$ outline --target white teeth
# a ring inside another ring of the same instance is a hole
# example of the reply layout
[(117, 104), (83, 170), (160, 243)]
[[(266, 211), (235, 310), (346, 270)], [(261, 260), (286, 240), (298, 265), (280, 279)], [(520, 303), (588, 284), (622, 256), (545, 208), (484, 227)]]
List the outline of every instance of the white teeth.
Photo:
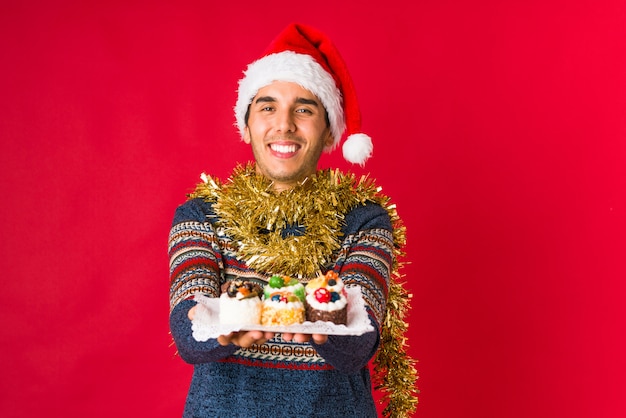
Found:
[(271, 144), (270, 147), (272, 150), (281, 153), (292, 153), (296, 151), (298, 146), (294, 145), (287, 145), (275, 144)]

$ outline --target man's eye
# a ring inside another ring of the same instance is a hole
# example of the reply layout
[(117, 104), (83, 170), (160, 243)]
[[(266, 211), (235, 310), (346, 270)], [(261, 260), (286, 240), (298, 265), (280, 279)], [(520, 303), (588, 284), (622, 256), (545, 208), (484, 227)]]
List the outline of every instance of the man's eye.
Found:
[(298, 109), (297, 108), (296, 113), (305, 113), (312, 114), (312, 113), (309, 109), (303, 108), (302, 109)]
[(261, 108), (261, 111), (269, 111), (273, 110), (273, 108), (269, 106)]

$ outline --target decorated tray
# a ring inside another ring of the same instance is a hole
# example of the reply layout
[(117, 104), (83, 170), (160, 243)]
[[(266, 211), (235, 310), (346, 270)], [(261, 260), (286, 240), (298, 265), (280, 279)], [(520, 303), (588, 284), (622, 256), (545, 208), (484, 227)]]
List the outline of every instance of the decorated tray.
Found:
[(224, 325), (219, 323), (219, 299), (201, 294), (196, 294), (194, 298), (198, 303), (192, 326), (192, 336), (198, 341), (203, 341), (236, 331), (257, 330), (276, 332), (335, 335), (361, 335), (374, 330), (367, 314), (359, 286), (345, 287), (347, 294), (348, 302), (347, 325), (339, 325), (329, 322), (318, 321), (286, 326), (239, 325)]

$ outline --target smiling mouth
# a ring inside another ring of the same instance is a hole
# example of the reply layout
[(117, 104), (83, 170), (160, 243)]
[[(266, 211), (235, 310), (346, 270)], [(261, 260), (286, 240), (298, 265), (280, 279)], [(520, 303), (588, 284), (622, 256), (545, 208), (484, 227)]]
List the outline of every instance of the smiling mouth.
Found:
[(286, 145), (282, 144), (270, 144), (269, 146), (272, 151), (283, 154), (290, 154), (294, 153), (298, 150), (299, 146), (295, 144)]

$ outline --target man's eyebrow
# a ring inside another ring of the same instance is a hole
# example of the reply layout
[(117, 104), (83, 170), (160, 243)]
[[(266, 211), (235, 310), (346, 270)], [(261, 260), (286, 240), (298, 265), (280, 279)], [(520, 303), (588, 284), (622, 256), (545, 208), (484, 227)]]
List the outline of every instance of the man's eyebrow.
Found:
[(319, 105), (317, 101), (312, 99), (302, 98), (301, 99), (300, 97), (296, 99), (296, 103), (300, 104), (304, 104), (311, 105), (318, 107)]
[(270, 96), (260, 96), (255, 101), (255, 103), (276, 102), (276, 99)]

